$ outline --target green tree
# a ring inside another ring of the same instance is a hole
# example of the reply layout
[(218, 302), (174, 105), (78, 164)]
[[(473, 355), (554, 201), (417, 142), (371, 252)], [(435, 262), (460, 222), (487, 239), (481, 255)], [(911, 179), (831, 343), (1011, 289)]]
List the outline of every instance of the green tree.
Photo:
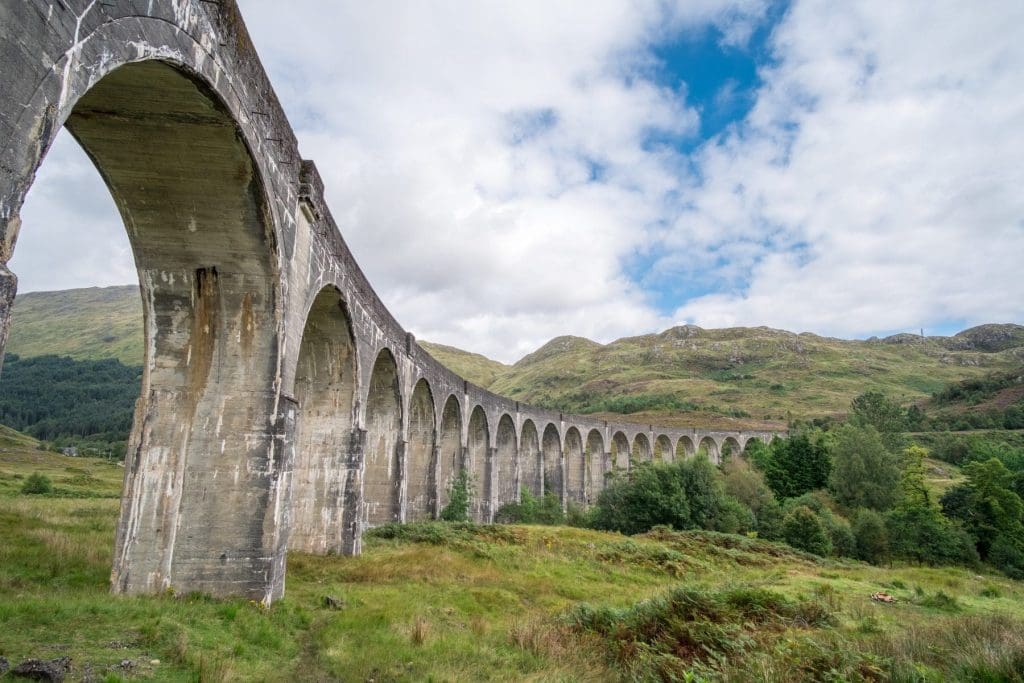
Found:
[(1008, 553), (1015, 545), (1024, 545), (1024, 503), (1013, 489), (1013, 475), (999, 459), (992, 458), (984, 462), (972, 462), (964, 467), (963, 472), (967, 476), (966, 489), (966, 505), (957, 510), (966, 520), (967, 529), (976, 539), (979, 555), (984, 559), (988, 559), (992, 548), (999, 538), (1003, 538), (1001, 552)]
[(764, 473), (766, 482), (778, 498), (791, 498), (816, 489), (824, 487), (827, 483), (832, 464), (827, 449), (806, 434), (799, 434), (787, 439), (777, 439), (772, 442)]
[(787, 514), (783, 522), (782, 529), (783, 538), (790, 546), (809, 552), (824, 556), (832, 553), (832, 542), (817, 514), (807, 506), (798, 506)]
[(471, 484), (469, 475), (466, 469), (462, 468), (452, 482), (449, 491), (449, 503), (442, 509), (439, 519), (450, 522), (466, 522), (470, 520), (468, 516), (471, 494)]
[(829, 479), (829, 487), (837, 501), (848, 509), (865, 507), (881, 511), (891, 508), (898, 496), (900, 471), (898, 461), (885, 446), (878, 431), (871, 425), (860, 427), (845, 425), (837, 429), (837, 437), (832, 452), (833, 467)]
[(903, 559), (933, 564), (977, 563), (978, 556), (971, 538), (963, 529), (942, 515), (938, 503), (934, 501), (925, 481), (925, 471), (923, 461), (928, 451), (918, 446), (911, 446), (904, 451), (904, 467), (900, 482), (900, 498), (898, 504), (887, 514), (886, 525), (892, 554)]
[[(722, 468), (723, 481), (726, 493), (750, 509), (754, 516), (756, 529), (760, 537), (775, 540), (781, 538), (782, 510), (771, 489), (765, 482), (762, 472), (752, 467), (742, 458), (735, 458)], [(762, 447), (766, 453), (768, 447), (762, 443)]]
[(856, 544), (856, 558), (879, 565), (889, 557), (889, 542), (884, 517), (877, 511), (865, 508), (861, 508), (856, 512), (852, 526)]
[(891, 400), (883, 393), (876, 391), (868, 391), (855, 398), (851, 405), (851, 422), (859, 426), (873, 426), (880, 434), (883, 441), (890, 450), (896, 451), (903, 446), (902, 432), (906, 429), (906, 413), (897, 403)]

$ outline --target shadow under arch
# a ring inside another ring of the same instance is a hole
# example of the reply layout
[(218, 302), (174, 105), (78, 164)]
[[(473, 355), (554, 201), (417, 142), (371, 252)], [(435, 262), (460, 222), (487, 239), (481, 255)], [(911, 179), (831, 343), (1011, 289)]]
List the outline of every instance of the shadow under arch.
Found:
[(436, 436), (435, 427), (434, 398), (427, 378), (421, 378), (414, 387), (409, 406), (408, 444), (406, 449), (405, 484), (405, 521), (417, 521), (431, 518), (436, 504), (434, 498), (436, 486), (433, 480), (436, 469), (434, 461)]
[(402, 412), (397, 364), (391, 351), (385, 347), (378, 354), (373, 367), (368, 388), (366, 403), (366, 436), (364, 455), (362, 497), (363, 518), (366, 525), (371, 526), (400, 521), (400, 476)]
[[(137, 269), (143, 305), (145, 352), (142, 386), (126, 454), (125, 478), (111, 578), (113, 592), (201, 591), (214, 595), (244, 595), (268, 602), (282, 594), (287, 533), (282, 522), (288, 507), (287, 460), (281, 438), (289, 438), (295, 409), (277, 393), (279, 289), (276, 231), (263, 179), (240, 126), (213, 88), (187, 68), (155, 59), (116, 65), (79, 96), (68, 90), (70, 108), (66, 121), (54, 121), (52, 107), (38, 113), (44, 126), (25, 169), (14, 176), (13, 195), (4, 195), (3, 260), (8, 260), (20, 226), (17, 211), (56, 132), (45, 125), (64, 126), (82, 147), (107, 185), (125, 225)], [(13, 295), (14, 276), (3, 265), (0, 281), (5, 306)], [(198, 520), (203, 521), (203, 534), (193, 531)]]
[(317, 294), (308, 312), (299, 349), (294, 392), (297, 405), (295, 448), (296, 454), (292, 478), (291, 507), (292, 526), (289, 537), (289, 549), (318, 554), (351, 553), (358, 520), (349, 518), (354, 509), (345, 505), (356, 493), (358, 469), (350, 466), (353, 441), (354, 414), (358, 382), (356, 344), (346, 306), (338, 289), (328, 285)]
[(449, 501), (451, 487), (455, 478), (464, 466), (464, 458), (462, 442), (462, 409), (457, 397), (453, 394), (446, 399), (441, 415), (440, 428), (438, 439), (438, 454), (435, 472), (435, 492), (436, 500), (433, 517), (437, 518)]
[(527, 419), (522, 423), (520, 441), (520, 464), (521, 468), (520, 487), (526, 490), (532, 495), (539, 498), (543, 495), (543, 462), (538, 433), (535, 423), (531, 419)]

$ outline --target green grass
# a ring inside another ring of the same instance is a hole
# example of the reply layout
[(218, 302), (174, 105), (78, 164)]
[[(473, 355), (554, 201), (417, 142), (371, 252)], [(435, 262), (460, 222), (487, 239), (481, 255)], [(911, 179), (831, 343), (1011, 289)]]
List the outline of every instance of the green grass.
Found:
[[(103, 461), (61, 456), (32, 449), (32, 441), (0, 433), (0, 654), (11, 660), (71, 656), (76, 678), (91, 670), (101, 680), (199, 680), (554, 681), (655, 680), (665, 671), (730, 680), (820, 680), (828, 675), (847, 680), (875, 670), (899, 680), (1020, 680), (1001, 676), (1024, 660), (1024, 583), (965, 570), (916, 567), (881, 568), (824, 559), (759, 539), (713, 533), (658, 530), (636, 538), (566, 527), (421, 524), (383, 527), (367, 535), (364, 555), (354, 558), (289, 555), (286, 597), (267, 608), (242, 600), (215, 600), (200, 596), (112, 597), (107, 590), (122, 468)], [(31, 496), (18, 493), (22, 481), (34, 471), (49, 475), (60, 495)], [(870, 594), (885, 589), (899, 599), (893, 606), (871, 602)], [(605, 615), (602, 629), (586, 626), (583, 613)], [(697, 611), (680, 608), (684, 603), (703, 606)]]

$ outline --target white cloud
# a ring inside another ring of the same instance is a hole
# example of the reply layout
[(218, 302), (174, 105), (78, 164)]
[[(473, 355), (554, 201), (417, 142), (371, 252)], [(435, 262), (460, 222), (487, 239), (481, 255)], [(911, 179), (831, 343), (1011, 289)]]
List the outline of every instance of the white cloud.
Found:
[[(854, 3), (798, 2), (775, 34), (777, 65), (763, 74), (765, 82), (749, 119), (734, 136), (704, 150), (700, 162), (706, 181), (693, 191), (694, 210), (681, 216), (665, 243), (670, 253), (695, 252), (708, 260), (741, 240), (781, 239), (781, 249), (762, 248), (755, 261), (745, 260), (750, 282), (742, 291), (713, 294), (682, 304), (675, 317), (705, 325), (764, 324), (845, 336), (940, 325), (947, 321), (985, 322), (1020, 321), (1024, 316), (1024, 280), (1011, 264), (1024, 254), (1024, 165), (1024, 44), (1018, 39), (1024, 8), (1018, 3), (892, 3), (867, 1)], [(677, 275), (685, 272), (667, 262), (660, 267)], [(804, 245), (797, 258), (789, 251), (794, 243)]]

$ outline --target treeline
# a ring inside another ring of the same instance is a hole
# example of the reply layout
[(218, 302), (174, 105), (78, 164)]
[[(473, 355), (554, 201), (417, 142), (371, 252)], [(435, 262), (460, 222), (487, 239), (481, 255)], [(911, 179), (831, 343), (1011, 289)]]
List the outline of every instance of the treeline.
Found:
[(131, 428), (135, 402), (140, 393), (142, 368), (122, 365), (117, 359), (79, 360), (51, 355), (26, 358), (11, 354), (6, 357), (0, 379), (0, 422), (32, 436), (57, 446), (73, 446), (116, 457), (123, 457), (124, 443)]
[(722, 466), (713, 465), (704, 453), (681, 462), (641, 464), (627, 473), (614, 473), (588, 512), (571, 506), (566, 516), (553, 496), (539, 502), (524, 492), (522, 503), (505, 506), (498, 514), (498, 521), (545, 523), (571, 523), (630, 534), (641, 533), (658, 526), (746, 534), (777, 541), (820, 555), (856, 558), (876, 564), (895, 560), (927, 564), (976, 566), (985, 561), (1012, 577), (1024, 580), (1024, 448), (983, 439), (972, 440), (958, 461), (967, 478), (943, 493), (930, 485), (926, 449), (907, 440), (904, 409), (880, 393), (871, 392), (854, 399), (849, 420), (822, 428), (804, 425), (787, 439), (775, 439), (769, 446), (754, 440), (744, 454), (725, 454)]

